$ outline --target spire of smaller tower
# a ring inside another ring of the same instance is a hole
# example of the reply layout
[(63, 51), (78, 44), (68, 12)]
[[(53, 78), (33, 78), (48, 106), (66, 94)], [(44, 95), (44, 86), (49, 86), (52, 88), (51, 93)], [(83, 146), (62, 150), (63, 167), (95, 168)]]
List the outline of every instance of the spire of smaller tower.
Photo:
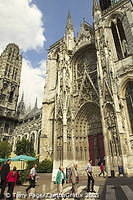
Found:
[(24, 93), (23, 91), (21, 98), (21, 99), (18, 105), (17, 110), (17, 115), (20, 117), (18, 118), (23, 118), (25, 114), (26, 109), (25, 108), (24, 97)]
[(31, 105), (30, 103), (26, 111), (28, 113), (30, 113), (32, 109), (31, 110)]
[(24, 93), (23, 91), (21, 98), (21, 102), (24, 102)]
[(36, 99), (34, 109), (38, 109), (38, 106), (37, 103), (38, 105), (37, 100), (37, 96)]
[(68, 13), (66, 26), (66, 30), (71, 29), (73, 30), (74, 28), (73, 27), (72, 18), (69, 10)]

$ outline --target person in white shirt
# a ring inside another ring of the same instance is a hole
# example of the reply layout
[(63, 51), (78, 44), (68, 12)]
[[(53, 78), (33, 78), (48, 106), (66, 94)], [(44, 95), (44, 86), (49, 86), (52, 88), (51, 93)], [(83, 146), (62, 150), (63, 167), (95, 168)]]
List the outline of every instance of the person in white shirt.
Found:
[(92, 170), (92, 160), (89, 160), (89, 162), (86, 168), (86, 170), (88, 178), (87, 191), (88, 192), (95, 192), (94, 189), (94, 180)]
[(31, 188), (35, 188), (36, 177), (37, 173), (36, 171), (37, 165), (36, 164), (31, 168), (29, 176), (29, 183), (30, 183), (27, 189), (26, 188), (26, 193), (28, 193), (28, 192)]

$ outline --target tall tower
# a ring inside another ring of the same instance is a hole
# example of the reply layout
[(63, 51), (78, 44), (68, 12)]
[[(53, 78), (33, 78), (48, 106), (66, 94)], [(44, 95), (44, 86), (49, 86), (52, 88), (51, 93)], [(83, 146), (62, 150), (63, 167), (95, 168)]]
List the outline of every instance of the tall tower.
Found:
[(97, 60), (98, 80), (100, 99), (100, 104), (101, 110), (103, 131), (104, 137), (106, 165), (108, 169), (108, 172), (115, 171), (117, 174), (119, 166), (122, 166), (124, 169), (124, 173), (133, 174), (133, 107), (133, 28), (132, 24), (133, 18), (133, 8), (131, 0), (94, 0), (93, 12), (94, 16), (95, 40), (97, 51)]
[(0, 119), (1, 117), (0, 124), (0, 134), (5, 135), (10, 135), (13, 129), (14, 125), (15, 118), (16, 114), (16, 108), (19, 94), (20, 78), (21, 69), (22, 63), (22, 57), (20, 54), (18, 46), (15, 44), (8, 44), (4, 51), (3, 52), (0, 57)]
[[(54, 158), (54, 167), (56, 166), (58, 169), (58, 166), (63, 164), (63, 160), (67, 164), (67, 139), (68, 135), (67, 131), (68, 115), (70, 114), (68, 110), (68, 105), (70, 102), (70, 90), (71, 80), (72, 76), (70, 66), (70, 57), (72, 56), (72, 52), (75, 44), (74, 39), (74, 30), (70, 13), (68, 15), (65, 30), (64, 37), (59, 40), (49, 48), (47, 66), (47, 72), (48, 74), (45, 87), (45, 93), (43, 105), (42, 116), (42, 120), (41, 151), (41, 155), (40, 159), (48, 158)], [(44, 142), (43, 140), (44, 137)]]

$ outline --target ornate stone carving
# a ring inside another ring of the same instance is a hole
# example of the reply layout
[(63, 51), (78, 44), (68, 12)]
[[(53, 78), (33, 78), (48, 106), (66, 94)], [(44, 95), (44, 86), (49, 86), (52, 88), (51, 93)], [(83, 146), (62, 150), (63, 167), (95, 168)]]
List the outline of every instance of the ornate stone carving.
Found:
[(125, 65), (127, 66), (122, 66), (117, 72), (117, 76), (120, 77), (118, 76), (122, 76), (128, 73), (133, 72), (133, 65)]

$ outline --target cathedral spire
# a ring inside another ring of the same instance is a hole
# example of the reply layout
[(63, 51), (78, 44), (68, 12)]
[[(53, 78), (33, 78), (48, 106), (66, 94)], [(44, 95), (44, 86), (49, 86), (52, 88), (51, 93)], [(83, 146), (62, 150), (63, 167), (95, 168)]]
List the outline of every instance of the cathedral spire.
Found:
[(37, 100), (37, 96), (36, 99), (34, 109), (38, 109), (38, 106), (37, 103), (38, 105)]
[(21, 98), (21, 102), (24, 102), (24, 93), (23, 91)]
[(67, 21), (66, 26), (66, 30), (70, 30), (68, 29), (74, 30), (73, 26), (72, 19), (70, 11), (68, 11)]
[(72, 50), (74, 46), (74, 29), (71, 16), (70, 11), (68, 11), (67, 21), (65, 30), (65, 34), (64, 37), (65, 41), (68, 51), (72, 51)]

